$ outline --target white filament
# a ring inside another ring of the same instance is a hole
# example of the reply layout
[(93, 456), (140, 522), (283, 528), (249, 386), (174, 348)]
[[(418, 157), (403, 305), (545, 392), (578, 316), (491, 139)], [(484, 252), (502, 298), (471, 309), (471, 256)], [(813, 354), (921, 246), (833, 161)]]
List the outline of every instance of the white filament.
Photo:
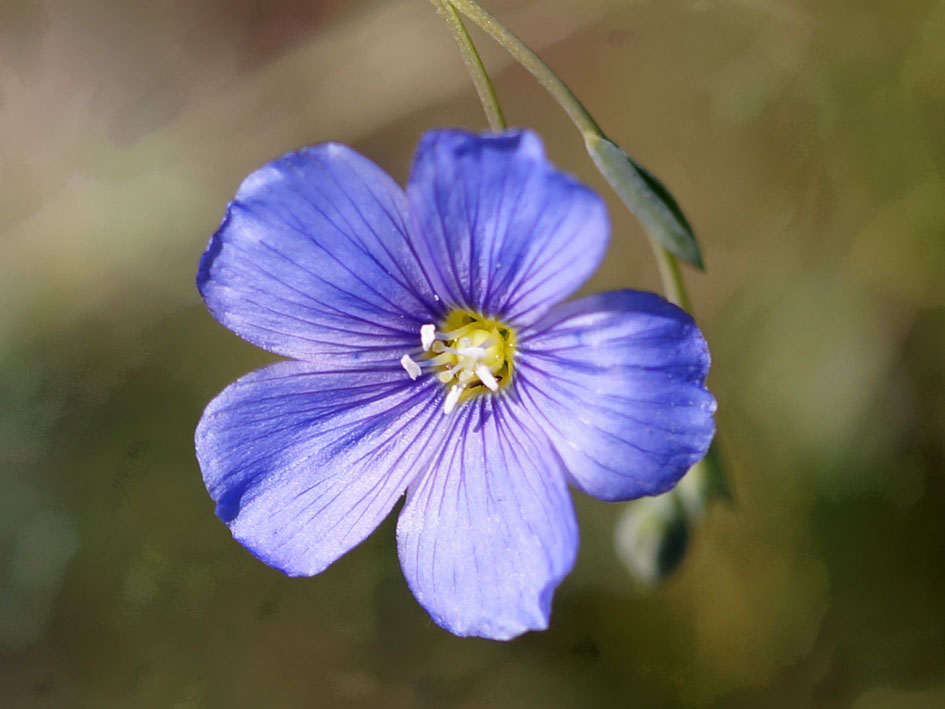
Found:
[(487, 353), (486, 349), (480, 347), (471, 346), (467, 347), (461, 347), (456, 350), (456, 354), (462, 357), (466, 357), (475, 360), (479, 360), (485, 357)]

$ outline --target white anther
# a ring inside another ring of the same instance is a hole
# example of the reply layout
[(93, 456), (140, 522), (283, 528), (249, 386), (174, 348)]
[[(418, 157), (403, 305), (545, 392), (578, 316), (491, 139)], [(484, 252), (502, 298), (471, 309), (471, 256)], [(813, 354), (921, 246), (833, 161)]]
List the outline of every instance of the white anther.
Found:
[(474, 371), (484, 385), (494, 392), (498, 390), (499, 386), (497, 381), (488, 367), (483, 364), (479, 364)]
[(450, 389), (444, 402), (443, 412), (444, 416), (449, 414), (455, 409), (464, 388), (458, 385), (453, 385)]
[(436, 338), (435, 331), (435, 324), (427, 324), (421, 325), (420, 332), (421, 342), (423, 351), (429, 351)]
[(401, 364), (413, 381), (415, 380), (421, 375), (421, 369), (418, 363), (413, 360), (408, 354), (404, 354), (400, 360)]

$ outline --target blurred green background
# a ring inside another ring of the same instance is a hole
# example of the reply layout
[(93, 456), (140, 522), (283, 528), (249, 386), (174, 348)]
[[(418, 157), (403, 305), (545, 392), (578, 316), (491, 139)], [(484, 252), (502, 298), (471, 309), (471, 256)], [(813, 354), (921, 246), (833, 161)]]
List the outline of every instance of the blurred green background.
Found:
[[(451, 39), (425, 0), (139, 0), (3, 0), (0, 13), (0, 707), (598, 707), (940, 707), (945, 705), (945, 6), (941, 0), (483, 0), (561, 73), (608, 133), (669, 184), (701, 237), (708, 274), (686, 273), (696, 311), (715, 355), (711, 377), (735, 500), (712, 507), (677, 574), (652, 593), (636, 587), (614, 554), (613, 529), (621, 508), (576, 496), (583, 537), (577, 567), (557, 592), (550, 629), (505, 644), (450, 636), (432, 623), (407, 590), (396, 560), (393, 520), (318, 578), (289, 580), (250, 557), (216, 519), (193, 456), (192, 434), (203, 407), (226, 383), (272, 359), (221, 328), (202, 307), (193, 283), (197, 260), (240, 180), (259, 164), (294, 147), (330, 139), (348, 142), (403, 180), (420, 133), (440, 125), (485, 126)], [(612, 248), (587, 291), (627, 286), (657, 290), (656, 269), (639, 228), (595, 173), (577, 134), (537, 84), (476, 32), (511, 122), (540, 129), (554, 160), (606, 194), (615, 224)]]

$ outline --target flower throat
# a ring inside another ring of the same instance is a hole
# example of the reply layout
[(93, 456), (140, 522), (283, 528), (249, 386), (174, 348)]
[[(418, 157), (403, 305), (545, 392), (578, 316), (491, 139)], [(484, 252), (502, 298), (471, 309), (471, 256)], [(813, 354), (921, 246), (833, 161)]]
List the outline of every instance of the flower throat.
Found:
[(449, 414), (460, 404), (479, 394), (499, 391), (508, 385), (512, 375), (515, 344), (515, 331), (500, 321), (462, 310), (452, 310), (442, 323), (440, 332), (433, 324), (422, 325), (420, 332), (421, 345), (425, 355), (418, 363), (405, 354), (400, 362), (414, 380), (420, 375), (422, 366), (431, 368), (440, 382), (449, 387), (443, 409), (444, 414)]

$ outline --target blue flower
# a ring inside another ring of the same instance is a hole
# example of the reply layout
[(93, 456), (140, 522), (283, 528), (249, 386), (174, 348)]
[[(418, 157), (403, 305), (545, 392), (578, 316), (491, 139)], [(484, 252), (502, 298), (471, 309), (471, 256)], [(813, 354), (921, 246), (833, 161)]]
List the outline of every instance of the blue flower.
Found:
[(506, 639), (547, 626), (553, 591), (573, 566), (579, 537), (567, 484), (605, 501), (664, 493), (705, 453), (713, 435), (715, 402), (703, 385), (710, 361), (704, 340), (688, 315), (655, 295), (625, 289), (560, 304), (592, 274), (605, 254), (609, 228), (604, 204), (597, 195), (548, 163), (538, 136), (526, 131), (478, 135), (457, 131), (433, 131), (422, 139), (405, 192), (375, 164), (343, 145), (323, 144), (287, 154), (246, 178), (201, 260), (197, 282), (208, 309), (224, 326), (259, 347), (293, 359), (260, 369), (234, 382), (208, 405), (196, 433), (197, 456), (216, 511), (238, 541), (264, 562), (294, 577), (317, 574), (371, 533), (406, 492), (397, 527), (399, 558), (410, 589), (438, 624), (456, 634)]

